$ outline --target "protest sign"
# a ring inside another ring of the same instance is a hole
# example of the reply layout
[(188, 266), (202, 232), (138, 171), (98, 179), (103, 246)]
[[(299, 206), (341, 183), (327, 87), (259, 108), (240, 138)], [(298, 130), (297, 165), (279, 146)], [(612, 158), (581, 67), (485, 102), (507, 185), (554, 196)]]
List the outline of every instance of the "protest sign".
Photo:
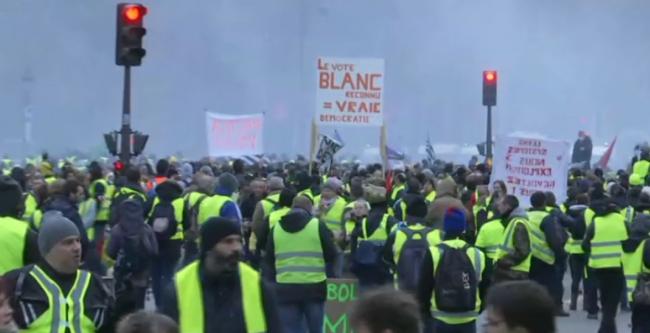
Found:
[(358, 58), (335, 58), (319, 57), (317, 61), (317, 78), (318, 82), (316, 96), (316, 122), (321, 125), (377, 126), (383, 126), (383, 103), (384, 59)]
[(554, 193), (558, 202), (563, 202), (566, 197), (569, 157), (569, 142), (533, 138), (517, 137), (499, 137), (496, 141), (492, 181), (501, 180), (505, 182), (508, 194), (514, 194), (519, 200), (521, 206), (526, 207), (530, 206), (530, 196), (537, 191)]
[(325, 305), (325, 315), (323, 333), (351, 333), (352, 329), (350, 323), (349, 313), (351, 306), (358, 296), (358, 281), (355, 279), (328, 279), (327, 284), (327, 301)]
[(208, 150), (209, 156), (214, 157), (228, 156), (235, 157), (246, 155), (257, 155), (263, 153), (263, 114), (242, 115), (238, 116), (206, 112), (206, 127)]

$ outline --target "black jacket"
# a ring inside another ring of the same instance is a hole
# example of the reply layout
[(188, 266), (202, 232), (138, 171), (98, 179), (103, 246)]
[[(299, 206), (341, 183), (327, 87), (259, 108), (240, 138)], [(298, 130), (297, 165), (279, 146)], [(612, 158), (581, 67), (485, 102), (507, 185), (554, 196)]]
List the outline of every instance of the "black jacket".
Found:
[(568, 224), (565, 226), (569, 232), (572, 239), (577, 240), (582, 240), (586, 231), (585, 215), (585, 211), (588, 207), (585, 205), (573, 205), (569, 207), (568, 214), (573, 220), (573, 223)]
[[(11, 304), (14, 311), (13, 318), (20, 329), (26, 329), (27, 325), (43, 314), (49, 307), (47, 296), (38, 283), (29, 273), (34, 265), (31, 265), (9, 272), (4, 276), (7, 280), (8, 289), (6, 294), (11, 295)], [(114, 320), (111, 313), (112, 301), (110, 294), (104, 283), (98, 275), (91, 273), (91, 280), (84, 301), (84, 313), (87, 318), (94, 321), (98, 333), (113, 332)], [(73, 286), (76, 274), (62, 274), (57, 272), (43, 260), (37, 264), (59, 287), (63, 293), (67, 295)], [(20, 297), (18, 297), (17, 291), (20, 291)], [(19, 280), (23, 280), (21, 285)]]
[(593, 149), (592, 141), (590, 137), (586, 137), (583, 141), (579, 139), (575, 142), (573, 147), (572, 162), (573, 163), (590, 162), (592, 155), (592, 147)]
[[(367, 235), (372, 235), (380, 225), (384, 215), (389, 213), (385, 202), (380, 204), (372, 204), (369, 212), (368, 213), (366, 225), (366, 231)], [(363, 234), (362, 223), (358, 223), (355, 227), (350, 236), (351, 242), (350, 247), (353, 255), (357, 247), (358, 239), (360, 236), (361, 238)], [(386, 230), (386, 234), (389, 235), (392, 228), (398, 221), (393, 217), (389, 217), (387, 221)]]
[[(287, 303), (301, 301), (325, 301), (327, 293), (326, 280), (320, 283), (310, 284), (275, 284), (279, 303)], [(324, 260), (327, 267), (328, 277), (332, 277), (332, 267), (336, 259), (338, 250), (331, 233), (327, 227), (323, 222), (319, 222), (319, 232)], [(293, 233), (301, 231), (313, 217), (308, 213), (301, 209), (295, 209), (283, 217), (278, 223), (286, 232)], [(269, 281), (276, 282), (275, 261), (275, 247), (274, 238), (271, 230), (266, 242), (266, 251), (264, 261), (264, 277)]]
[[(211, 278), (206, 275), (200, 265), (199, 273), (202, 290), (202, 295), (204, 314), (204, 333), (247, 333), (246, 329), (243, 308), (240, 279), (238, 275)], [(268, 333), (277, 333), (282, 332), (277, 310), (277, 305), (274, 292), (268, 284), (261, 280), (262, 286), (262, 299)], [(177, 297), (174, 281), (172, 282), (165, 291), (163, 298), (162, 307), (158, 310), (179, 323), (179, 313)]]
[(69, 199), (61, 194), (53, 198), (53, 200), (48, 202), (43, 209), (44, 212), (51, 211), (58, 211), (62, 213), (62, 215), (74, 223), (79, 231), (82, 250), (83, 259), (86, 259), (89, 252), (89, 240), (81, 217), (78, 211), (78, 206)]
[(643, 240), (650, 238), (650, 215), (642, 214), (638, 214), (629, 227), (629, 238), (623, 242), (623, 249), (625, 253), (633, 253), (637, 248)]

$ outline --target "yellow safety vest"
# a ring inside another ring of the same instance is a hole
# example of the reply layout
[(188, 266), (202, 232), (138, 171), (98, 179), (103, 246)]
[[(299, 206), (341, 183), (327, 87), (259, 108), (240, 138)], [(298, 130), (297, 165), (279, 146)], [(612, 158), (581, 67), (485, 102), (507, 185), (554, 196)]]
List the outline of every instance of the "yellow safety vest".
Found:
[(589, 261), (588, 266), (594, 269), (609, 268), (620, 268), (622, 263), (621, 258), (623, 251), (621, 241), (626, 240), (628, 235), (625, 223), (624, 217), (618, 213), (612, 213), (605, 216), (599, 216), (594, 219), (594, 235), (590, 242), (591, 252), (589, 255)]
[(532, 249), (532, 255), (536, 258), (550, 265), (555, 264), (555, 256), (550, 247), (544, 233), (541, 228), (541, 222), (550, 214), (545, 211), (529, 211), (528, 214), (529, 230), (532, 237), (531, 241)]
[(146, 195), (141, 192), (132, 189), (127, 187), (122, 187), (117, 190), (118, 191), (113, 191), (113, 193), (112, 197), (115, 198), (120, 195), (123, 195), (129, 197), (127, 198), (137, 197), (143, 201), (143, 202), (147, 202), (147, 198)]
[(264, 214), (264, 218), (268, 217), (270, 214), (274, 209), (274, 208), (279, 206), (279, 193), (271, 195), (270, 195), (266, 197), (267, 198), (261, 200), (261, 202)]
[[(397, 228), (395, 232), (395, 238), (392, 249), (394, 262), (397, 266), (401, 257), (401, 253), (404, 246), (407, 240), (411, 237), (416, 240), (422, 238), (419, 232), (427, 228), (426, 226), (419, 224), (415, 224), (402, 228)], [(442, 238), (440, 230), (436, 229), (431, 229), (426, 235), (426, 239), (429, 246), (434, 246), (442, 242)]]
[[(78, 212), (81, 217), (83, 217), (89, 212), (92, 207), (96, 205), (96, 201), (92, 198), (89, 198), (84, 201), (80, 203), (78, 208)], [(93, 241), (95, 238), (95, 229), (94, 227), (90, 227), (87, 231), (87, 236), (90, 241)]]
[(361, 227), (362, 234), (358, 238), (359, 242), (358, 240), (357, 247), (361, 241), (381, 242), (385, 242), (388, 238), (388, 234), (386, 230), (389, 216), (388, 214), (384, 214), (381, 221), (379, 225), (372, 234), (368, 235), (367, 230), (367, 217), (362, 220)]
[(398, 197), (405, 189), (405, 185), (401, 185), (397, 186), (392, 190), (390, 198), (392, 202), (393, 203), (397, 201)]
[(199, 207), (198, 213), (198, 217), (197, 219), (200, 226), (212, 217), (217, 217), (221, 216), (221, 210), (226, 202), (234, 202), (230, 197), (221, 195), (214, 195), (202, 201)]
[(647, 240), (643, 240), (632, 254), (624, 254), (623, 267), (626, 283), (628, 301), (632, 302), (632, 294), (637, 284), (637, 280), (638, 274), (643, 273), (650, 273), (650, 269), (644, 265), (643, 259), (643, 255), (645, 244)]
[[(474, 267), (477, 285), (476, 288), (476, 301), (475, 310), (467, 312), (457, 313), (453, 313), (440, 311), (437, 307), (435, 297), (435, 290), (431, 296), (431, 313), (434, 318), (450, 325), (456, 325), (468, 323), (474, 321), (478, 317), (481, 306), (481, 302), (479, 294), (479, 290), (478, 286), (481, 280), (482, 274), (485, 268), (485, 255), (478, 249), (470, 246), (466, 251), (469, 258)], [(433, 276), (435, 276), (441, 259), (442, 253), (441, 247), (439, 245), (430, 247), (433, 263)], [(443, 241), (442, 243), (450, 247), (457, 249), (463, 248), (467, 243), (459, 239)]]
[(324, 213), (324, 215), (321, 215), (321, 219), (326, 225), (335, 235), (341, 233), (342, 222), (344, 209), (347, 204), (343, 198), (337, 197), (336, 201), (332, 205), (327, 212)]
[(91, 333), (95, 332), (96, 328), (93, 321), (84, 315), (84, 300), (87, 295), (87, 291), (90, 285), (91, 277), (91, 273), (78, 269), (74, 283), (67, 295), (64, 295), (59, 286), (39, 267), (35, 264), (29, 273), (36, 281), (47, 296), (49, 303), (48, 309), (25, 329), (20, 331), (27, 333), (65, 333), (68, 329), (70, 333)]
[[(203, 294), (199, 274), (199, 262), (195, 261), (176, 273), (175, 278), (175, 287), (177, 295), (177, 305), (179, 313), (179, 321), (180, 331), (184, 333), (205, 333), (205, 324)], [(252, 268), (244, 263), (239, 262), (239, 268), (240, 286), (241, 290), (243, 310), (247, 333), (262, 333), (267, 331), (266, 318), (262, 298), (261, 280), (259, 274)]]
[(495, 260), (496, 258), (497, 251), (503, 240), (505, 228), (503, 226), (500, 219), (496, 219), (484, 223), (480, 230), (479, 230), (475, 244), (475, 246), (484, 250), (487, 258)]
[(24, 212), (22, 218), (23, 220), (28, 222), (31, 217), (37, 209), (38, 205), (36, 198), (33, 193), (27, 193), (24, 200), (24, 205), (25, 207)]
[(111, 199), (114, 191), (114, 187), (110, 185), (106, 180), (102, 179), (98, 179), (89, 185), (89, 195), (94, 199), (96, 195), (96, 185), (100, 184), (105, 188), (104, 198), (99, 207), (97, 212), (96, 221), (108, 221), (110, 212)]
[(30, 227), (35, 231), (39, 230), (42, 223), (43, 216), (43, 212), (39, 209), (35, 210), (31, 217), (30, 216), (29, 223)]
[(323, 282), (327, 279), (325, 271), (325, 265), (319, 229), (319, 222), (316, 218), (312, 218), (301, 231), (290, 233), (283, 229), (281, 224), (276, 225), (273, 229), (273, 238), (275, 250), (275, 261), (276, 279), (277, 283), (292, 284), (310, 284)]
[[(347, 237), (350, 237), (356, 226), (356, 223), (354, 219), (348, 219), (350, 220), (346, 220), (344, 226)], [(344, 212), (348, 212), (354, 209), (354, 207), (357, 201), (355, 200), (356, 201), (349, 202), (345, 207)], [(346, 249), (346, 252), (349, 252), (349, 249)]]
[(287, 207), (282, 207), (270, 213), (269, 218), (269, 230), (270, 230), (279, 223), (280, 220), (291, 211), (291, 208)]
[(634, 174), (638, 175), (642, 180), (644, 184), (645, 183), (645, 179), (648, 174), (648, 170), (650, 167), (650, 162), (645, 160), (640, 160), (636, 162), (635, 162), (633, 166), (633, 174)]
[[(184, 198), (177, 198), (172, 201), (171, 204), (173, 208), (174, 212), (174, 218), (177, 223), (177, 230), (174, 234), (170, 239), (173, 240), (183, 240), (184, 236), (183, 235), (183, 229), (182, 225), (183, 221), (183, 216)], [(160, 199), (157, 197), (155, 197), (151, 210), (148, 212), (147, 216), (149, 219), (155, 210), (156, 206), (160, 203)]]
[(311, 189), (306, 189), (302, 191), (297, 194), (305, 196), (311, 200), (313, 204), (313, 206), (318, 206), (318, 205), (320, 201), (320, 195), (315, 195)]
[(24, 266), (24, 249), (26, 240), (26, 236), (28, 232), (28, 225), (23, 221), (10, 217), (0, 217), (0, 253), (2, 253), (2, 259), (0, 259), (0, 276), (7, 272)]
[(594, 216), (595, 218), (595, 213), (591, 208), (587, 208), (584, 213), (585, 224), (587, 228), (592, 223)]
[(436, 191), (431, 191), (433, 192), (428, 193), (425, 198), (426, 203), (428, 204), (432, 203), (435, 199), (437, 195)]
[[(510, 221), (504, 231), (504, 235), (503, 240), (496, 254), (496, 261), (506, 256), (509, 252), (514, 251), (514, 233), (516, 225), (521, 225), (525, 228), (532, 243), (528, 222), (524, 218), (516, 217)], [(532, 255), (532, 248), (529, 255), (520, 263), (510, 268), (511, 270), (523, 272), (528, 273), (530, 270), (530, 263)]]

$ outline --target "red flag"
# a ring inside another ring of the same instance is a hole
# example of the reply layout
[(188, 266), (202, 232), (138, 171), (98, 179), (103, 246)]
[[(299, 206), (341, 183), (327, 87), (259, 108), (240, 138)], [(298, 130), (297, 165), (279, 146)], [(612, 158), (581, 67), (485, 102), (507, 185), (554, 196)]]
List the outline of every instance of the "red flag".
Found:
[(390, 193), (392, 191), (393, 179), (393, 170), (388, 170), (386, 174), (386, 188), (388, 193)]
[(599, 161), (598, 160), (597, 166), (604, 170), (606, 170), (613, 151), (613, 149), (616, 143), (617, 139), (617, 137), (615, 137)]

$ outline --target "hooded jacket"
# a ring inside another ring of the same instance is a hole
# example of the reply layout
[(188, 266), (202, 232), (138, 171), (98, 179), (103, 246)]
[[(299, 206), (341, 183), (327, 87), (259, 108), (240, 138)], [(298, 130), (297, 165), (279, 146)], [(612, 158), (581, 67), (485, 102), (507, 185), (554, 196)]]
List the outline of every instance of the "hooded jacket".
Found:
[(427, 224), (432, 226), (437, 229), (442, 229), (442, 225), (446, 211), (450, 208), (456, 208), (460, 210), (465, 214), (468, 224), (469, 225), (471, 215), (470, 215), (461, 201), (457, 197), (457, 186), (453, 179), (449, 178), (445, 178), (440, 181), (437, 186), (437, 195), (435, 200), (430, 204), (426, 219)]
[(588, 206), (579, 204), (575, 205), (572, 205), (569, 207), (568, 214), (573, 220), (573, 222), (565, 226), (571, 235), (571, 239), (579, 240), (583, 239), (586, 231), (586, 225), (585, 220), (584, 213)]
[[(271, 231), (267, 240), (266, 245), (265, 267), (263, 271), (265, 279), (276, 283), (276, 289), (279, 303), (288, 303), (304, 301), (325, 302), (327, 294), (327, 288), (326, 281), (310, 284), (279, 284), (276, 282), (275, 259), (275, 247), (274, 238)], [(319, 222), (319, 233), (323, 252), (323, 256), (327, 269), (327, 276), (331, 278), (332, 267), (337, 256), (337, 247), (333, 239), (332, 234), (323, 222)], [(293, 209), (290, 213), (284, 216), (278, 223), (284, 230), (290, 233), (296, 233), (302, 230), (313, 217), (312, 215), (301, 209)]]
[[(500, 259), (495, 263), (494, 278), (495, 281), (526, 279), (527, 273), (511, 270), (511, 267), (518, 265), (531, 253), (531, 241), (528, 232), (525, 227), (521, 225), (517, 225), (514, 230), (513, 235), (513, 245), (514, 251), (510, 252)], [(501, 219), (504, 229), (516, 218), (522, 218), (527, 219), (527, 215), (523, 208), (518, 207)]]

